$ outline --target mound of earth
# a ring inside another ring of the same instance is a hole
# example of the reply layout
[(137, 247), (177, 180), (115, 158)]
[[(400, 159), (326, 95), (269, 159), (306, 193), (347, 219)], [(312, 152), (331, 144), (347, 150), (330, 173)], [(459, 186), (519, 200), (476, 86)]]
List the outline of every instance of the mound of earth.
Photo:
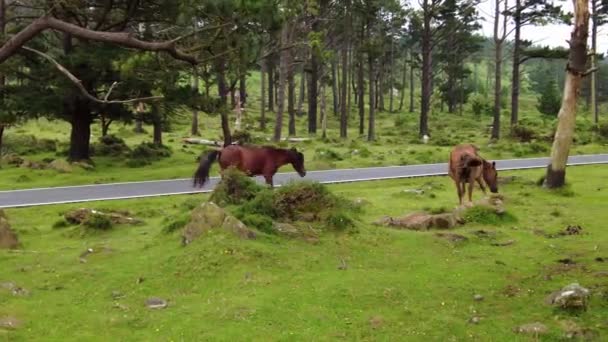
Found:
[[(424, 212), (418, 212), (412, 213), (403, 217), (395, 217), (385, 216), (374, 222), (377, 225), (385, 226), (402, 229), (418, 230), (441, 229), (450, 229), (465, 223), (466, 212), (472, 205), (463, 205), (455, 208), (452, 212), (446, 213), (433, 214)], [(504, 214), (505, 210), (502, 196), (497, 194), (492, 194), (491, 196), (484, 198), (473, 203), (472, 207), (483, 207), (488, 209), (498, 215)]]
[(212, 202), (205, 202), (193, 210), (190, 221), (183, 230), (182, 235), (182, 244), (186, 246), (206, 233), (214, 229), (221, 229), (229, 232), (243, 239), (254, 239), (257, 234), (236, 218), (226, 213), (226, 211)]
[(72, 224), (82, 224), (88, 221), (91, 217), (95, 215), (99, 216), (103, 216), (107, 218), (114, 224), (128, 224), (132, 225), (139, 224), (143, 223), (143, 221), (129, 216), (129, 213), (125, 212), (120, 212), (116, 211), (112, 212), (102, 212), (94, 209), (86, 208), (80, 208), (68, 212), (64, 214), (65, 220)]

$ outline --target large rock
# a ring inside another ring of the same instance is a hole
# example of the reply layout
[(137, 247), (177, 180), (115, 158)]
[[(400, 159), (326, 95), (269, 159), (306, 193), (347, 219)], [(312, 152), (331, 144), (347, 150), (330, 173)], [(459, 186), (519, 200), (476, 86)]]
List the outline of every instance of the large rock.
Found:
[(564, 309), (581, 309), (586, 310), (588, 305), (588, 301), (590, 296), (590, 291), (577, 283), (573, 283), (551, 294), (547, 300), (549, 303)]
[(102, 212), (94, 209), (86, 208), (80, 208), (78, 209), (72, 210), (64, 214), (65, 219), (69, 222), (73, 224), (81, 224), (87, 221), (93, 214), (104, 216), (108, 218), (113, 224), (129, 224), (133, 225), (142, 223), (144, 221), (128, 216), (127, 212)]
[(22, 160), (24, 161), (20, 164), (20, 168), (24, 168), (37, 169), (41, 170), (46, 168), (46, 164), (42, 162), (38, 162), (27, 160)]
[(220, 228), (230, 232), (242, 238), (247, 239), (255, 238), (255, 232), (246, 227), (243, 223), (234, 217), (226, 214), (224, 210), (213, 202), (205, 202), (192, 211), (190, 222), (187, 224), (182, 233), (182, 244), (187, 245), (194, 241), (205, 233), (211, 230)]
[(24, 161), (25, 160), (21, 157), (15, 154), (7, 154), (2, 157), (2, 161), (3, 161), (10, 165), (21, 165)]
[(404, 217), (398, 218), (384, 217), (374, 223), (397, 228), (416, 230), (427, 230), (432, 228), (445, 229), (455, 228), (460, 222), (460, 218), (453, 213), (434, 214), (430, 214), (422, 212), (416, 212), (408, 215)]
[(20, 244), (16, 233), (12, 230), (10, 225), (4, 212), (0, 209), (0, 249), (13, 249), (18, 248)]
[(72, 172), (72, 168), (70, 164), (66, 161), (64, 160), (59, 159), (52, 161), (47, 167), (47, 168), (55, 170), (61, 173), (70, 173)]

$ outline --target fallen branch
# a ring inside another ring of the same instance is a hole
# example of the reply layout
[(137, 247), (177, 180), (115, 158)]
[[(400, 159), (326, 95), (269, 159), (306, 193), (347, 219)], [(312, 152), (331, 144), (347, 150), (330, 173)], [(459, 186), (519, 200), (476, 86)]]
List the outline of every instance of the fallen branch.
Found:
[(24, 46), (23, 45), (22, 49), (35, 53), (50, 61), (53, 65), (71, 81), (76, 85), (83, 95), (92, 101), (103, 104), (123, 104), (137, 102), (142, 102), (163, 99), (163, 96), (154, 96), (150, 97), (138, 98), (126, 100), (107, 100), (110, 94), (110, 93), (117, 83), (118, 82), (114, 82), (108, 91), (103, 101), (90, 94), (83, 85), (81, 80), (79, 79), (68, 70), (49, 55), (45, 53), (35, 49)]
[(184, 138), (182, 141), (185, 143), (191, 144), (195, 144), (213, 146), (222, 146), (222, 143), (205, 139), (195, 138)]

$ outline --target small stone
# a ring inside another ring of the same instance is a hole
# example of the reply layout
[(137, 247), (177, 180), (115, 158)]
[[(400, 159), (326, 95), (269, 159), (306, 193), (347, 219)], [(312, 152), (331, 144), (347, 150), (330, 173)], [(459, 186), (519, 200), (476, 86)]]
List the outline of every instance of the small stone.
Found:
[(0, 328), (7, 329), (11, 329), (11, 330), (19, 328), (22, 324), (22, 322), (18, 319), (12, 316), (6, 316), (4, 317), (0, 317)]
[(588, 301), (590, 296), (590, 291), (577, 283), (573, 283), (565, 287), (560, 290), (553, 293), (547, 298), (547, 302), (553, 305), (560, 307), (564, 309), (581, 309), (586, 310), (588, 305)]
[(146, 306), (151, 309), (163, 309), (167, 307), (168, 305), (167, 301), (163, 299), (154, 297), (153, 297), (146, 300)]
[(516, 333), (525, 334), (529, 334), (534, 335), (536, 336), (545, 334), (548, 332), (548, 328), (543, 324), (539, 322), (534, 322), (536, 323), (531, 323), (522, 325), (515, 328), (514, 330)]
[(116, 299), (114, 300), (124, 297), (124, 294), (119, 291), (112, 291), (111, 295), (113, 299)]
[(484, 299), (484, 297), (483, 296), (479, 294), (475, 294), (473, 298), (474, 298), (475, 301), (483, 301)]
[(469, 323), (473, 324), (477, 324), (479, 323), (481, 319), (479, 317), (475, 316), (469, 319)]

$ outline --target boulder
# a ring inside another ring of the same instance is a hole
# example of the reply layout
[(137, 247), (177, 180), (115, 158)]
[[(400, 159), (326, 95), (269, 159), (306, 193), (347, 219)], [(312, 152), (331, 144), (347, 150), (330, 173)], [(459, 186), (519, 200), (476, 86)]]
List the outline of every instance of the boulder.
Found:
[(255, 239), (256, 235), (254, 231), (250, 230), (247, 226), (235, 217), (229, 215), (225, 217), (222, 227), (226, 231), (230, 232), (243, 239)]
[(415, 230), (427, 230), (431, 228), (446, 229), (454, 228), (456, 226), (461, 222), (460, 218), (456, 215), (452, 213), (434, 214), (430, 214), (423, 212), (416, 212), (400, 218), (393, 218), (386, 216), (375, 222), (375, 224), (399, 228)]
[(81, 208), (72, 210), (64, 214), (65, 219), (70, 223), (75, 224), (81, 224), (87, 221), (93, 214), (104, 216), (108, 218), (113, 224), (127, 224), (134, 225), (142, 223), (143, 221), (128, 216), (128, 213), (124, 212), (102, 212), (94, 209), (86, 208)]
[(73, 162), (72, 164), (73, 166), (77, 166), (85, 170), (93, 170), (95, 167), (92, 165), (88, 163), (84, 162), (80, 161), (82, 162)]
[(227, 215), (224, 210), (213, 202), (205, 202), (192, 211), (190, 222), (187, 224), (182, 233), (182, 245), (188, 245), (205, 233), (213, 229), (221, 228), (245, 239), (251, 239), (255, 238), (255, 232), (251, 230), (244, 224), (233, 216)]
[(297, 227), (294, 226), (288, 223), (273, 222), (273, 230), (276, 232), (280, 235), (282, 235), (290, 237), (295, 237), (300, 235), (300, 232)]
[(12, 230), (7, 218), (4, 212), (0, 209), (0, 249), (14, 249), (18, 248), (20, 244), (16, 233)]
[(49, 164), (47, 168), (55, 170), (61, 173), (70, 173), (72, 172), (72, 168), (70, 164), (66, 161), (64, 160), (58, 159), (53, 161)]
[(25, 160), (21, 157), (15, 154), (11, 154), (13, 153), (5, 155), (2, 158), (3, 161), (10, 165), (21, 165), (24, 161)]
[(45, 164), (41, 162), (37, 162), (28, 160), (22, 160), (24, 161), (20, 164), (20, 168), (25, 168), (36, 169), (41, 170), (46, 168), (46, 166)]
[(553, 293), (547, 298), (547, 303), (566, 309), (581, 309), (586, 310), (587, 308), (590, 295), (590, 291), (577, 283), (573, 283), (567, 286), (566, 286), (560, 290)]

